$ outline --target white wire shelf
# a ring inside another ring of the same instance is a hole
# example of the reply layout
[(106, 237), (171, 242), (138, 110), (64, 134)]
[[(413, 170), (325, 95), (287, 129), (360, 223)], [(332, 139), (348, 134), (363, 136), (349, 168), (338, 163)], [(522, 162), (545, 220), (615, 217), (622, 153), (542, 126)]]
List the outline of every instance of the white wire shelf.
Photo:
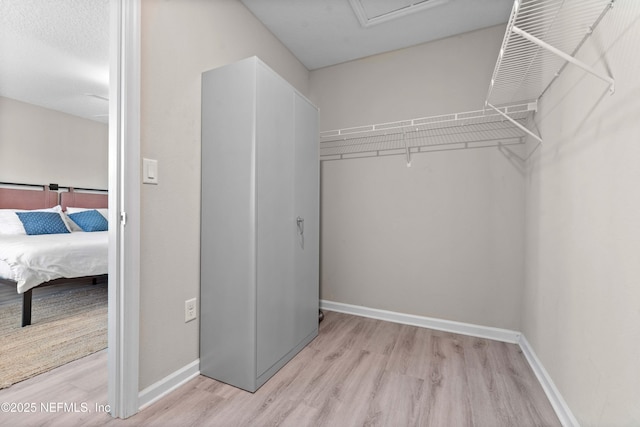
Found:
[(615, 0), (515, 0), (485, 102), (485, 110), (460, 113), (321, 132), (320, 137), (320, 157), (323, 161), (387, 155), (405, 155), (409, 166), (413, 154), (421, 152), (523, 144), (528, 135), (541, 142), (541, 137), (535, 132), (532, 118), (540, 98), (570, 62), (608, 83), (610, 92), (614, 91), (614, 81), (612, 77), (594, 69), (574, 57), (612, 6)]
[(432, 151), (503, 146), (523, 143), (526, 136), (532, 133), (529, 129), (537, 104), (534, 102), (504, 107), (494, 110), (483, 110), (443, 115), (321, 132), (320, 137), (320, 159), (324, 161), (390, 155), (405, 155), (409, 165), (413, 154)]
[(608, 83), (612, 93), (614, 88), (614, 82), (611, 77), (595, 70), (575, 58), (578, 51), (605, 15), (611, 8), (615, 0), (515, 0), (502, 45), (490, 84), (485, 105), (506, 105), (512, 103), (522, 103), (538, 100), (569, 63), (576, 65)]

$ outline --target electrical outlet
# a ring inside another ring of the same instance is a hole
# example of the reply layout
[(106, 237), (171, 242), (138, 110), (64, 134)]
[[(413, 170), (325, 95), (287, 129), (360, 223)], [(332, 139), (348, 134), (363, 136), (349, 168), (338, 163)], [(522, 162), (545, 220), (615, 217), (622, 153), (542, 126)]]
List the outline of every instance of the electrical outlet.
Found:
[(185, 323), (193, 320), (197, 318), (196, 298), (192, 298), (194, 299), (186, 300), (185, 303)]

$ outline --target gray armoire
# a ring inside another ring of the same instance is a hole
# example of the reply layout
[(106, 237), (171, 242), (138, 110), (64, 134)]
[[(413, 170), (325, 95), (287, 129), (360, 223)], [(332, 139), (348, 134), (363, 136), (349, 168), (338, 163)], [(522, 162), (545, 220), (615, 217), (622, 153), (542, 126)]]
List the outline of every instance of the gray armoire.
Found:
[(201, 287), (200, 320), (200, 371), (204, 375), (252, 392), (263, 384), (317, 335), (319, 300), (319, 192), (318, 110), (282, 78), (255, 56), (241, 61), (205, 72), (202, 76)]

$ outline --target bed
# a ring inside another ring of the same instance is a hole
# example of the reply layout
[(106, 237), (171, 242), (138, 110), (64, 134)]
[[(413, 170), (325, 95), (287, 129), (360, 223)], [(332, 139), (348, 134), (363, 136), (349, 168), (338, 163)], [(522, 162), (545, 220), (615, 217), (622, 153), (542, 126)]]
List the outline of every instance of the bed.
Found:
[[(70, 187), (67, 191), (58, 192), (45, 185), (37, 190), (24, 188), (0, 188), (0, 282), (14, 286), (19, 294), (23, 294), (22, 326), (30, 326), (33, 288), (82, 280), (91, 278), (94, 283), (107, 277), (108, 265), (108, 234), (106, 230), (108, 199), (107, 193), (79, 192)], [(47, 225), (41, 225), (44, 219)]]

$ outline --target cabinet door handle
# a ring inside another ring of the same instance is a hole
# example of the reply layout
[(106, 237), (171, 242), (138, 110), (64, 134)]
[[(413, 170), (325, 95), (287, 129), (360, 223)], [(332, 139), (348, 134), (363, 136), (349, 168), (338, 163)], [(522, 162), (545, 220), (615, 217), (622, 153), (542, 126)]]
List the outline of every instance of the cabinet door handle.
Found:
[(298, 231), (298, 232), (301, 236), (304, 235), (304, 218), (302, 218), (298, 216), (296, 220)]

